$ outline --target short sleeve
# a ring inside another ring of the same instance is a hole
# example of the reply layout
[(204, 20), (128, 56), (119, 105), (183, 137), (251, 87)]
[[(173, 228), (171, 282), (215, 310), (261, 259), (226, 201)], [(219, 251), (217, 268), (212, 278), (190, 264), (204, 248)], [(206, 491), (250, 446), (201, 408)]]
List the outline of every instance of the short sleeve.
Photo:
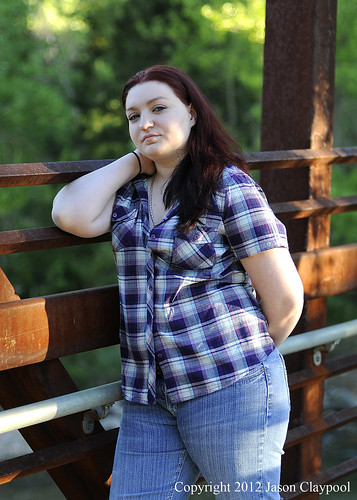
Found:
[(277, 219), (268, 203), (265, 194), (261, 188), (253, 179), (243, 172), (233, 167), (226, 168), (225, 183), (225, 198), (224, 221), (226, 235), (231, 246), (236, 256), (239, 260), (273, 248), (283, 247), (288, 248), (287, 236), (285, 226)]

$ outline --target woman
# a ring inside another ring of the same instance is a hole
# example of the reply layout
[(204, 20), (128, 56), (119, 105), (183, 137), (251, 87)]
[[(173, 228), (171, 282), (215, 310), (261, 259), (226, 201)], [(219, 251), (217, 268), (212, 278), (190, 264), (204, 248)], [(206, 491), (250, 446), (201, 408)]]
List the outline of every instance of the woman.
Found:
[(103, 168), (78, 179), (61, 190), (54, 201), (53, 220), (62, 229), (82, 237), (93, 237), (111, 230), (119, 284), (121, 316), (120, 338), (122, 362), (122, 386), (125, 400), (112, 477), (111, 498), (186, 499), (201, 473), (208, 482), (201, 491), (211, 491), (225, 499), (279, 499), (280, 462), (289, 416), (289, 396), (284, 361), (276, 348), (292, 331), (301, 313), (303, 298), (302, 284), (288, 251), (285, 228), (274, 216), (261, 190), (246, 172), (246, 166), (238, 145), (223, 128), (202, 93), (187, 75), (172, 66), (153, 66), (133, 76), (122, 90), (122, 100), (135, 150)]

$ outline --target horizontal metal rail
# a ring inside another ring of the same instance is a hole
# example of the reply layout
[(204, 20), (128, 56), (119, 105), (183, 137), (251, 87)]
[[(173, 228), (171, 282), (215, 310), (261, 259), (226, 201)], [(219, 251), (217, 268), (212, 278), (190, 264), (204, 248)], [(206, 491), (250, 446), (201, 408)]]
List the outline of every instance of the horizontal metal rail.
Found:
[[(66, 183), (72, 181), (80, 176), (93, 171), (106, 165), (112, 161), (112, 159), (104, 160), (89, 160), (15, 164), (0, 164), (0, 187), (8, 187), (23, 186)], [(290, 150), (255, 152), (249, 152), (245, 154), (248, 165), (252, 169), (300, 168), (321, 165), (328, 165), (352, 163), (357, 163), (357, 147), (345, 147), (339, 148)]]
[(108, 405), (122, 399), (121, 385), (120, 381), (111, 383), (65, 395), (53, 398), (47, 400), (0, 412), (0, 434), (30, 426), (84, 411), (97, 407)]
[[(114, 382), (107, 384), (28, 405), (0, 412), (0, 434), (48, 421), (54, 419), (89, 410), (96, 407), (107, 405), (122, 399), (121, 382)], [(357, 335), (357, 320), (352, 320), (347, 322), (289, 337), (279, 348), (280, 352), (285, 355), (320, 346)]]
[[(0, 254), (8, 254), (39, 250), (56, 248), (103, 242), (111, 239), (110, 232), (94, 238), (82, 238), (72, 235), (52, 226), (35, 228), (10, 230), (0, 232)], [(314, 199), (309, 199), (271, 203), (271, 208), (278, 217), (282, 219), (298, 219), (357, 211), (357, 195), (352, 196), (336, 197), (329, 197)]]
[(327, 327), (292, 336), (285, 340), (285, 342), (279, 347), (279, 351), (284, 355), (290, 354), (327, 344), (346, 338), (352, 337), (357, 335), (357, 319)]

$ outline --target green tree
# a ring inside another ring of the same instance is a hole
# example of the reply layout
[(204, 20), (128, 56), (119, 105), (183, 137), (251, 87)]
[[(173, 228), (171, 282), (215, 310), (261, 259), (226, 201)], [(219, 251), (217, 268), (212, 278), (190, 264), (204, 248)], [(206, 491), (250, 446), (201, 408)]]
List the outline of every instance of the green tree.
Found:
[(356, 2), (349, 2), (339, 1), (338, 6), (337, 29), (335, 86), (335, 114), (334, 141), (337, 146), (349, 146), (357, 144), (357, 127), (352, 125), (356, 123), (357, 105), (357, 74), (356, 70), (357, 64), (356, 44), (357, 36), (357, 6)]
[[(149, 65), (162, 63), (175, 65), (188, 72), (202, 88), (237, 139), (247, 148), (253, 149), (258, 143), (260, 89), (263, 47), (262, 38), (257, 36), (257, 24), (264, 27), (264, 0), (231, 3), (231, 26), (223, 29), (216, 21), (217, 14), (223, 16), (221, 2), (211, 2), (212, 6), (200, 0), (157, 0), (151, 3), (144, 0), (94, 2), (90, 0), (80, 0), (84, 20), (89, 29), (87, 43), (79, 54), (75, 70), (82, 75), (77, 81), (75, 102), (81, 113), (81, 129), (79, 141), (84, 155), (99, 158), (116, 156), (131, 147), (123, 114), (120, 110), (119, 93), (122, 86), (129, 76)], [(245, 5), (260, 4), (259, 22), (251, 21), (243, 30), (238, 22), (237, 8), (242, 5), (247, 19), (254, 12)]]
[(10, 2), (0, 2), (0, 29), (1, 49), (0, 72), (0, 139), (1, 143), (0, 156), (0, 163), (25, 162), (59, 158), (70, 153), (71, 133), (75, 119), (74, 110), (69, 101), (64, 82), (66, 72), (62, 65), (58, 63), (58, 52), (55, 42), (43, 40), (30, 28), (32, 1), (14, 0)]

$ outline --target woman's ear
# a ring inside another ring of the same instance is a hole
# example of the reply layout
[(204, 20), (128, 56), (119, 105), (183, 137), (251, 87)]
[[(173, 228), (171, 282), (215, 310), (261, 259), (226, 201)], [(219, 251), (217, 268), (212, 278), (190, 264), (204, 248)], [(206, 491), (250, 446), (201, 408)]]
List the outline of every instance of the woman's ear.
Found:
[(195, 125), (195, 124), (197, 120), (197, 115), (196, 111), (193, 107), (192, 104), (190, 104), (189, 108), (190, 118), (191, 122), (192, 120), (192, 126)]

